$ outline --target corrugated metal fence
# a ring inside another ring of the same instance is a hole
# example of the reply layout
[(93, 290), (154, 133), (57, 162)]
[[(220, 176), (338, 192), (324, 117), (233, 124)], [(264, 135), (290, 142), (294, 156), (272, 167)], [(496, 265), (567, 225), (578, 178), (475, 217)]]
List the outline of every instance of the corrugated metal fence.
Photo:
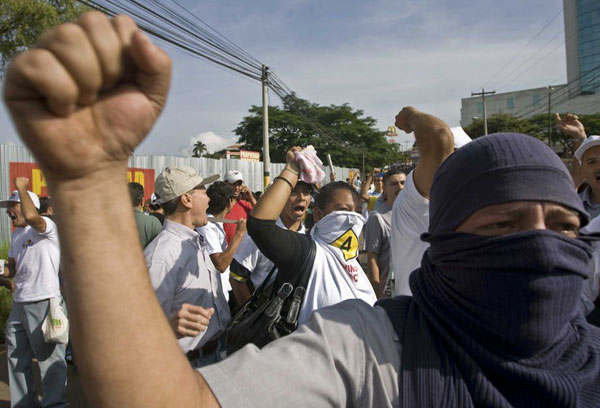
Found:
[[(241, 171), (244, 176), (245, 183), (254, 191), (263, 191), (263, 163), (235, 160), (198, 158), (169, 156), (144, 156), (132, 155), (129, 160), (129, 167), (154, 169), (156, 177), (165, 167), (187, 165), (193, 167), (203, 176), (219, 174), (223, 177), (227, 171), (232, 169)], [(12, 180), (9, 180), (9, 166), (11, 162), (36, 162), (27, 148), (21, 146), (0, 144), (0, 199), (6, 199), (10, 195)], [(5, 242), (9, 239), (11, 231), (10, 220), (3, 211), (0, 215), (0, 242)], [(350, 172), (357, 170), (338, 167), (334, 169), (338, 180), (344, 180), (350, 177)], [(271, 179), (276, 176), (282, 171), (284, 164), (272, 163), (270, 167)], [(329, 175), (325, 181), (329, 182)]]

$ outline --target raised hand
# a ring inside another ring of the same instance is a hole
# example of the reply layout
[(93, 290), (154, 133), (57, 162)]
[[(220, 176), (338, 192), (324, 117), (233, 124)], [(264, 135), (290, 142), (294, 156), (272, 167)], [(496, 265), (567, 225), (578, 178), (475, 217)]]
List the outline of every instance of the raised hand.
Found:
[(165, 103), (170, 81), (171, 62), (166, 53), (151, 43), (130, 18), (121, 15), (110, 20), (98, 12), (90, 12), (81, 16), (77, 23), (61, 25), (45, 33), (34, 48), (16, 57), (7, 72), (4, 93), (6, 103), (21, 137), (34, 154), (49, 181), (56, 181), (80, 178), (111, 167), (123, 167), (128, 157), (153, 126)]
[(418, 110), (412, 106), (408, 106), (403, 108), (395, 117), (395, 125), (398, 129), (402, 130), (407, 133), (413, 132), (413, 126), (411, 122), (414, 115)]
[(17, 189), (25, 191), (29, 190), (30, 182), (29, 178), (23, 177), (17, 177), (14, 181), (14, 183)]
[(585, 128), (576, 115), (568, 113), (562, 119), (557, 112), (555, 115), (556, 122), (558, 129), (568, 136), (576, 140), (585, 139), (586, 137)]

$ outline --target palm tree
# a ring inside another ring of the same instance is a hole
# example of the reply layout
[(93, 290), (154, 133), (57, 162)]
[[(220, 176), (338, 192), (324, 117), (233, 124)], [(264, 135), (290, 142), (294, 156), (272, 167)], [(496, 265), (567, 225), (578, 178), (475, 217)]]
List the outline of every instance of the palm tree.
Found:
[(207, 153), (207, 147), (202, 141), (198, 141), (194, 144), (193, 151), (193, 157), (195, 157), (200, 158), (206, 151)]

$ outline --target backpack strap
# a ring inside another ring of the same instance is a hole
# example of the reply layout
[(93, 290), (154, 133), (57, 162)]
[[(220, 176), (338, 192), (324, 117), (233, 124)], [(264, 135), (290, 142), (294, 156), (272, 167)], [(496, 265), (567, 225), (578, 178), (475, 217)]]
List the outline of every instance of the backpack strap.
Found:
[(396, 296), (398, 297), (381, 299), (376, 302), (374, 306), (380, 306), (385, 310), (397, 334), (399, 339), (403, 339), (405, 330), (405, 325), (409, 313), (412, 296)]

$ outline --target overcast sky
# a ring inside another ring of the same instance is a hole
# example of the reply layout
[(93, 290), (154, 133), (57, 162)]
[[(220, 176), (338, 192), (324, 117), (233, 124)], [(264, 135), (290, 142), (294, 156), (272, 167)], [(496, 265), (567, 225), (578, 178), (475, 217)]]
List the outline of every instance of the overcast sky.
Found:
[[(532, 37), (562, 9), (562, 0), (411, 0), (360, 0), (290, 0), (280, 1), (180, 0), (184, 5), (217, 30), (270, 68), (299, 96), (322, 105), (347, 103), (375, 119), (382, 130), (393, 124), (394, 116), (402, 106), (411, 105), (442, 118), (451, 126), (459, 126), (461, 100), (483, 86), (500, 92), (566, 82), (566, 70), (562, 14), (510, 65), (489, 81)], [(189, 155), (194, 141), (203, 140), (212, 152), (233, 143), (236, 137), (233, 131), (252, 105), (261, 104), (261, 89), (259, 84), (168, 47), (174, 62), (173, 82), (166, 109), (148, 137), (138, 149), (136, 154), (166, 154)], [(20, 143), (3, 104), (0, 110), (0, 143)], [(280, 102), (272, 93), (271, 105)], [(410, 136), (402, 135), (398, 141), (411, 140)]]

